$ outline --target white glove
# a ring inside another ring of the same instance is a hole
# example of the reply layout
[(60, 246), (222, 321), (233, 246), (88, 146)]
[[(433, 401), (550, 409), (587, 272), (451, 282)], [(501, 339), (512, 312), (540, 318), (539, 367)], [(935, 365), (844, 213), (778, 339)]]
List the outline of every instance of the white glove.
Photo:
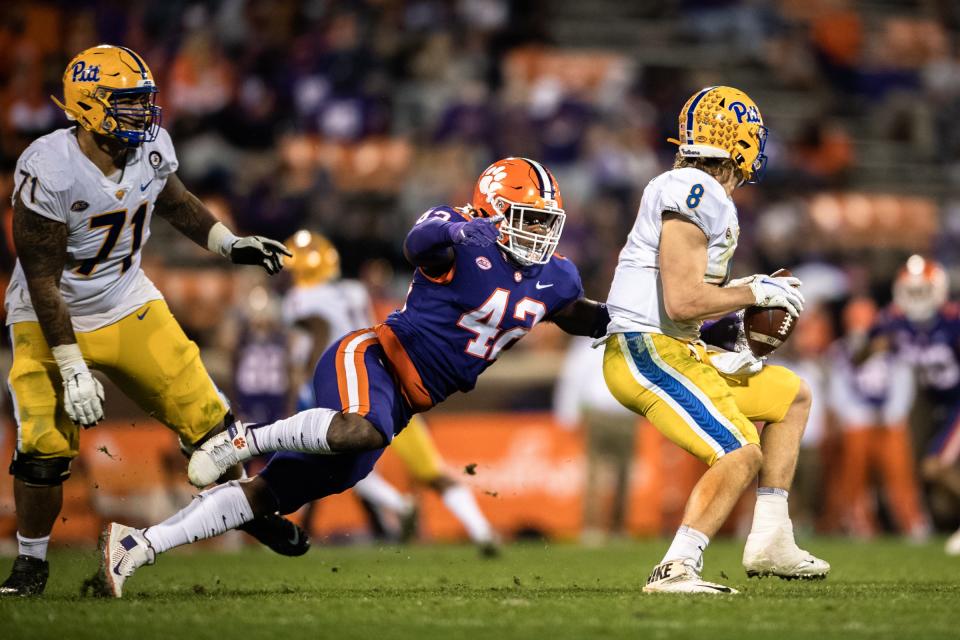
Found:
[(777, 277), (765, 275), (756, 275), (748, 285), (755, 296), (755, 305), (761, 307), (778, 307), (786, 309), (790, 315), (796, 318), (803, 309), (804, 299), (799, 290), (800, 280), (791, 276), (781, 276)]
[(759, 373), (763, 366), (763, 360), (755, 357), (748, 350), (736, 352), (720, 352), (710, 354), (710, 364), (719, 371), (724, 374), (730, 376), (750, 376)]
[(104, 418), (103, 404), (104, 398), (104, 391), (100, 382), (90, 373), (77, 344), (54, 346), (51, 351), (59, 367), (64, 387), (64, 408), (71, 420), (85, 427), (91, 427)]

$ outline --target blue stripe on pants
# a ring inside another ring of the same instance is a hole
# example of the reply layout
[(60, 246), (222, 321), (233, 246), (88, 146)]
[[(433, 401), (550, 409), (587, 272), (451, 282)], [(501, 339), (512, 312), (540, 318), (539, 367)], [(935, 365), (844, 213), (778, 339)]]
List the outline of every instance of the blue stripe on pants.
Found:
[(697, 425), (720, 445), (725, 453), (739, 449), (741, 445), (731, 432), (712, 415), (704, 404), (689, 390), (685, 386), (659, 367), (653, 360), (647, 350), (638, 348), (638, 342), (642, 339), (639, 334), (631, 334), (626, 340), (633, 362), (643, 376), (653, 384), (664, 391), (688, 414), (696, 421)]

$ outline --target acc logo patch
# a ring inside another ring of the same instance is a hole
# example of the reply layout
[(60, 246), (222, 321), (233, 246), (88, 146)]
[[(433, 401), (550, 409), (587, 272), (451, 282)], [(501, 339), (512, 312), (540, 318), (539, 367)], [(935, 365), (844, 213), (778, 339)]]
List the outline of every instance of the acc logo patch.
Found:
[(488, 270), (492, 268), (492, 265), (488, 258), (484, 256), (480, 256), (475, 259), (475, 261), (478, 267), (483, 270)]
[(160, 153), (156, 151), (151, 151), (149, 154), (148, 159), (151, 166), (155, 169), (159, 167), (162, 162), (162, 157)]
[(89, 207), (89, 203), (83, 200), (79, 200), (72, 203), (70, 210), (74, 212), (80, 212), (84, 211)]

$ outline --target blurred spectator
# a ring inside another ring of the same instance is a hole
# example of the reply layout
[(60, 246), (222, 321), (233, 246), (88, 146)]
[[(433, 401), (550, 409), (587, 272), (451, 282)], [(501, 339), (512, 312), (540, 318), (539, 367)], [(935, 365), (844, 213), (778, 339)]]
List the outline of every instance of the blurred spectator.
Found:
[(554, 392), (554, 413), (558, 422), (571, 430), (582, 426), (586, 447), (586, 485), (584, 491), (582, 540), (587, 544), (595, 545), (603, 543), (611, 536), (622, 536), (625, 531), (626, 515), (637, 425), (637, 416), (624, 407), (610, 394), (602, 375), (603, 348), (593, 349), (589, 338), (576, 338), (571, 343)]

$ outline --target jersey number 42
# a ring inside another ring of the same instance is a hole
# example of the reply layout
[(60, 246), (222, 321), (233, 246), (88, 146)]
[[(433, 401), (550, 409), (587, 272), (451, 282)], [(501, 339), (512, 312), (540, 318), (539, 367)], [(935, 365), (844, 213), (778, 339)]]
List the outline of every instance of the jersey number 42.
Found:
[(496, 359), (502, 350), (524, 335), (545, 316), (547, 308), (544, 303), (525, 296), (514, 305), (513, 317), (523, 323), (531, 316), (532, 320), (529, 326), (518, 326), (502, 331), (500, 326), (509, 303), (510, 291), (498, 287), (485, 302), (478, 308), (463, 314), (458, 321), (458, 326), (475, 334), (474, 338), (469, 341), (465, 350), (469, 354), (475, 357), (491, 361)]

